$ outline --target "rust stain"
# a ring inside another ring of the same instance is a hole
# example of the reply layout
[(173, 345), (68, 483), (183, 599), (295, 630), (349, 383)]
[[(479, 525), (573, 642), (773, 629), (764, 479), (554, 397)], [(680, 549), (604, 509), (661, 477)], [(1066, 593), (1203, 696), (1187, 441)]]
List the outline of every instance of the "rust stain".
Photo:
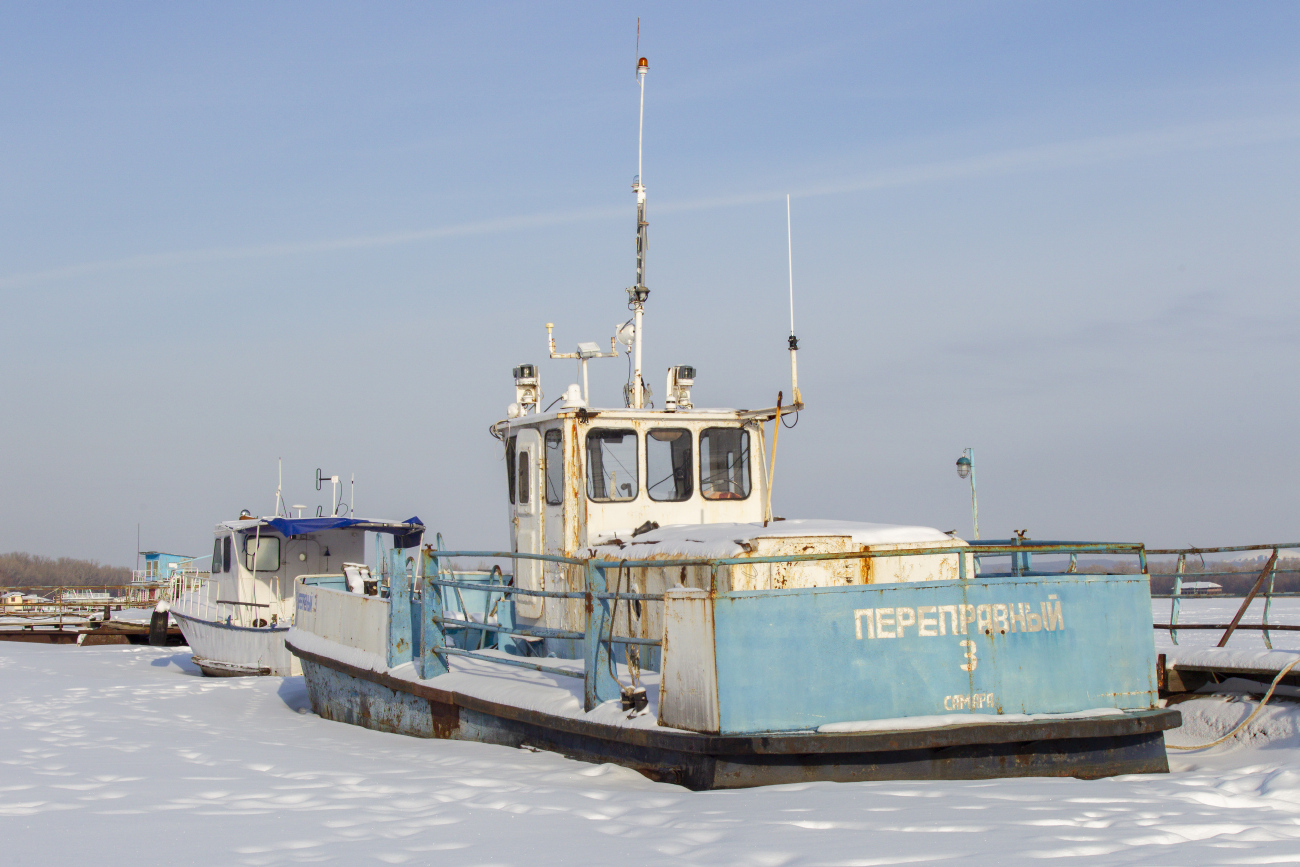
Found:
[(429, 705), (431, 720), (431, 737), (442, 739), (451, 739), (457, 736), (459, 732), (459, 709), (454, 705), (429, 699)]

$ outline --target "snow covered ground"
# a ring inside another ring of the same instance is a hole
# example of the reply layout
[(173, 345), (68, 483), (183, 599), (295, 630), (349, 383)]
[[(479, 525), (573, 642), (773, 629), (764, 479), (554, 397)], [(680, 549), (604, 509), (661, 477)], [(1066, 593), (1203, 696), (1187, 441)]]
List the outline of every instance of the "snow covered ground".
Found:
[[(1300, 704), (1274, 701), (1252, 726), (1248, 745), (1225, 745), (1204, 756), (1171, 755), (1175, 773), (1091, 781), (1061, 779), (801, 785), (728, 792), (695, 793), (650, 781), (622, 768), (582, 764), (553, 755), (469, 743), (417, 740), (324, 721), (310, 714), (301, 678), (209, 679), (199, 676), (184, 649), (112, 646), (83, 648), (0, 643), (0, 851), (6, 864), (60, 864), (89, 858), (98, 864), (262, 865), (306, 862), (467, 865), (567, 863), (757, 865), (1021, 864), (1028, 863), (1182, 865), (1300, 863)], [(1190, 722), (1169, 741), (1210, 740), (1250, 713), (1254, 702), (1202, 698), (1181, 705)]]

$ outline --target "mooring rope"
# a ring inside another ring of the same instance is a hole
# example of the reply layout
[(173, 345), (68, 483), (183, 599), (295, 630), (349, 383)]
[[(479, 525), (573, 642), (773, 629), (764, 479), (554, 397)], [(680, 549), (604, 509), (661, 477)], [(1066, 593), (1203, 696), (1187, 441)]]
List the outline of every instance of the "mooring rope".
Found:
[(1167, 744), (1167, 749), (1182, 750), (1186, 751), (1204, 749), (1215, 746), (1231, 738), (1251, 722), (1260, 712), (1271, 698), (1277, 685), (1286, 674), (1300, 662), (1298, 657), (1282, 669), (1275, 678), (1257, 708), (1243, 721), (1226, 734), (1210, 743), (1194, 746), (1182, 746)]

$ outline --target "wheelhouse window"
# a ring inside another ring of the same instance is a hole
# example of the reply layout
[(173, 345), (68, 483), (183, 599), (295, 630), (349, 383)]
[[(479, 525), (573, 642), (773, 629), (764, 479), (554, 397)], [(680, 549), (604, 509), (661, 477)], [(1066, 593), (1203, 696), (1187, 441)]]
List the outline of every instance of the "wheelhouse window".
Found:
[(706, 500), (747, 499), (751, 490), (751, 475), (748, 431), (740, 428), (708, 428), (700, 433), (700, 462), (701, 494)]
[(509, 498), (509, 502), (513, 505), (516, 501), (516, 457), (515, 453), (517, 437), (511, 436), (506, 441), (505, 449), (506, 469), (508, 482)]
[(211, 574), (225, 573), (230, 571), (232, 548), (230, 535), (215, 538), (210, 570)]
[(647, 458), (647, 491), (651, 499), (657, 501), (681, 501), (689, 499), (693, 492), (692, 447), (691, 431), (684, 429), (656, 429), (648, 431), (646, 438)]
[(562, 442), (562, 432), (558, 430), (548, 430), (545, 436), (545, 463), (546, 503), (550, 505), (558, 505), (562, 503), (562, 495), (564, 488), (564, 468)]
[(257, 537), (250, 535), (244, 538), (245, 568), (250, 571), (272, 572), (278, 570), (280, 565), (280, 539), (276, 537)]
[(518, 473), (518, 481), (516, 487), (517, 502), (521, 505), (528, 505), (530, 495), (529, 472), (529, 452), (522, 451), (517, 455)]
[(601, 502), (633, 500), (637, 495), (639, 486), (638, 469), (638, 448), (636, 431), (629, 429), (594, 428), (589, 431), (586, 438), (587, 466), (587, 493), (591, 500)]

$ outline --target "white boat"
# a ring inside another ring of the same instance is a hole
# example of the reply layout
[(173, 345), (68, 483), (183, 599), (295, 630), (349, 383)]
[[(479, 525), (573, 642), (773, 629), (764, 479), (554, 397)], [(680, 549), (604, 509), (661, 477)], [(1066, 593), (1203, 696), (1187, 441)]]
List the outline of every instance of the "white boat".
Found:
[(244, 517), (216, 525), (210, 574), (202, 579), (191, 579), (170, 607), (170, 613), (183, 633), (201, 670), (209, 676), (293, 675), (302, 673), (297, 660), (285, 649), (284, 638), (294, 620), (294, 582), (313, 586), (335, 587), (350, 593), (378, 595), (379, 581), (364, 564), (366, 531), (418, 539), (424, 528), (416, 517), (404, 522), (367, 520), (347, 517), (296, 518), (278, 517)]

